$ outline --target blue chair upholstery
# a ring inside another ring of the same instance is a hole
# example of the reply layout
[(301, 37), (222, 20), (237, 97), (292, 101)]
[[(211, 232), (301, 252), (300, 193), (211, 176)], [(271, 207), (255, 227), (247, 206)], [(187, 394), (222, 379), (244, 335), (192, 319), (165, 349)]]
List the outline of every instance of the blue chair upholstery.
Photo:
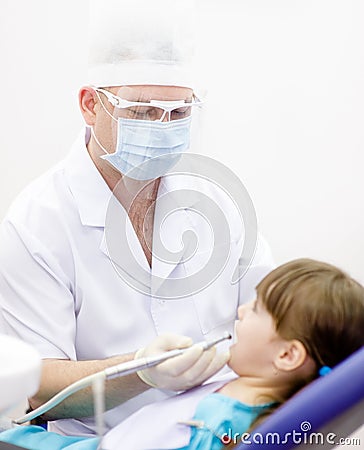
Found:
[(270, 449), (290, 449), (302, 444), (302, 448), (307, 448), (307, 444), (314, 444), (309, 447), (314, 448), (315, 443), (319, 449), (330, 448), (335, 444), (339, 444), (339, 438), (347, 436), (364, 423), (364, 347), (339, 364), (327, 375), (316, 380), (296, 394), (256, 428), (248, 439), (249, 443), (236, 440), (241, 443), (235, 448), (239, 450)]

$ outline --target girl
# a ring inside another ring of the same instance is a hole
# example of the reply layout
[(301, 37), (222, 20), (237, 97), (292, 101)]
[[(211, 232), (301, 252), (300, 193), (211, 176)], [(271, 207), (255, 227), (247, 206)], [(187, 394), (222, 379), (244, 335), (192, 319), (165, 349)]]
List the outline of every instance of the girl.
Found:
[[(305, 385), (320, 375), (326, 373), (351, 354), (364, 345), (364, 288), (338, 268), (328, 264), (308, 259), (299, 259), (280, 266), (265, 277), (257, 287), (257, 300), (239, 307), (235, 342), (230, 349), (231, 356), (228, 364), (235, 374), (228, 382), (203, 386), (170, 399), (146, 407), (134, 414), (108, 433), (102, 443), (102, 449), (113, 450), (123, 448), (143, 449), (150, 448), (178, 448), (182, 450), (218, 449), (225, 448), (226, 436), (237, 433), (241, 435)], [(53, 433), (40, 432), (35, 438), (65, 439), (59, 446), (48, 444), (47, 448), (94, 449), (97, 445), (97, 440), (89, 440), (65, 442), (69, 437), (59, 437)], [(192, 406), (193, 413), (181, 423), (178, 418), (182, 410), (179, 405), (193, 402), (196, 395), (200, 397), (197, 406)], [(9, 430), (6, 440), (25, 445), (25, 441), (17, 441), (14, 436), (18, 430)], [(182, 428), (191, 428), (191, 433), (179, 440), (176, 436)], [(157, 441), (152, 440), (151, 430), (158, 430)], [(45, 448), (34, 444), (26, 448)], [(173, 426), (168, 428), (167, 417)], [(158, 442), (163, 442), (163, 447), (158, 447)], [(185, 442), (183, 447), (175, 442)], [(163, 418), (163, 411), (168, 412)]]
[(198, 425), (193, 428), (190, 443), (183, 449), (219, 449), (223, 447), (224, 437), (229, 429), (234, 433), (242, 434), (301, 388), (320, 375), (326, 373), (351, 354), (364, 345), (364, 288), (339, 269), (331, 265), (308, 259), (300, 259), (280, 266), (265, 277), (257, 287), (257, 298), (254, 302), (239, 307), (238, 312), (239, 321), (236, 327), (236, 342), (230, 347), (231, 357), (228, 365), (238, 376), (216, 392), (206, 397), (199, 403), (193, 420)]

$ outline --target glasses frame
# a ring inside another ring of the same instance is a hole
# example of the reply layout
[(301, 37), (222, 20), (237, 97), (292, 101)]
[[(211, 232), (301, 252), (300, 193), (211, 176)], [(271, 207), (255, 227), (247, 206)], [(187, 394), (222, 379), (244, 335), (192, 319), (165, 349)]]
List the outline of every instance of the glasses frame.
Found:
[(155, 121), (163, 121), (168, 112), (170, 122), (170, 113), (174, 110), (185, 106), (192, 107), (196, 107), (201, 108), (204, 102), (198, 98), (194, 93), (192, 102), (187, 102), (184, 100), (175, 100), (171, 101), (157, 100), (150, 100), (150, 102), (138, 102), (126, 100), (102, 88), (94, 87), (95, 91), (104, 94), (109, 102), (111, 104), (116, 108), (120, 109), (124, 109), (135, 106), (142, 106), (153, 107), (158, 108), (164, 110), (164, 111), (160, 119), (156, 119)]

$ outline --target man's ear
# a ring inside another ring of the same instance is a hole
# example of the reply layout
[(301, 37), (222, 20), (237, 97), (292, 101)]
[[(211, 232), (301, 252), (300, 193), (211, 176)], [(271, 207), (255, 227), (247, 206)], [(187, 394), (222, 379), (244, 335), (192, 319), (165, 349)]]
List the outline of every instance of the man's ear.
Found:
[(81, 88), (79, 92), (79, 104), (82, 115), (87, 125), (92, 126), (95, 124), (96, 118), (95, 106), (97, 102), (96, 94), (93, 88), (85, 86)]
[(296, 369), (304, 365), (305, 362), (308, 355), (305, 346), (300, 341), (296, 340), (289, 341), (284, 341), (274, 360), (274, 366), (279, 370), (283, 372), (288, 372)]

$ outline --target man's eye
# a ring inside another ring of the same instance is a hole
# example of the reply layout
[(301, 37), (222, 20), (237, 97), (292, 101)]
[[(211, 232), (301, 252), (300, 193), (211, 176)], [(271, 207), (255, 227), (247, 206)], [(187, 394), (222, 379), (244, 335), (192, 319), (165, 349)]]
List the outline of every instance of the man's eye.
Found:
[(172, 114), (178, 116), (183, 116), (190, 115), (191, 109), (190, 107), (184, 107), (186, 108), (181, 108), (173, 110), (172, 109)]

